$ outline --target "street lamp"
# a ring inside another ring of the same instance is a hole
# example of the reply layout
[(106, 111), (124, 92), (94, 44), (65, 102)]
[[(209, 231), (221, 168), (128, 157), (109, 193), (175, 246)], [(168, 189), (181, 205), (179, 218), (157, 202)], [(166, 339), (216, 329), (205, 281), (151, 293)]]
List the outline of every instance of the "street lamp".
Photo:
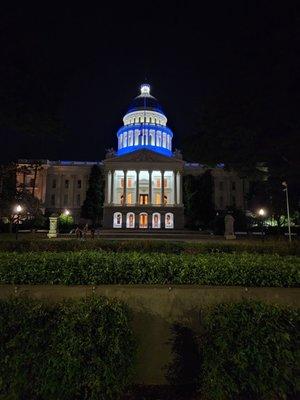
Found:
[(64, 212), (64, 215), (68, 216), (69, 214), (70, 216), (70, 212), (67, 208)]
[(22, 209), (21, 205), (17, 205), (15, 208), (15, 211), (17, 215), (16, 226), (16, 232), (15, 230), (16, 236), (16, 240), (18, 240), (18, 230), (20, 219), (20, 213), (21, 213), (23, 209)]
[(283, 191), (285, 191), (286, 195), (286, 202), (287, 214), (288, 226), (288, 230), (289, 242), (291, 242), (291, 230), (290, 217), (289, 204), (288, 189), (288, 185), (286, 181), (282, 182), (283, 187), (284, 187)]
[(262, 230), (262, 234), (264, 234), (264, 218), (266, 215), (266, 210), (262, 208), (261, 207), (258, 211), (258, 214), (261, 218)]

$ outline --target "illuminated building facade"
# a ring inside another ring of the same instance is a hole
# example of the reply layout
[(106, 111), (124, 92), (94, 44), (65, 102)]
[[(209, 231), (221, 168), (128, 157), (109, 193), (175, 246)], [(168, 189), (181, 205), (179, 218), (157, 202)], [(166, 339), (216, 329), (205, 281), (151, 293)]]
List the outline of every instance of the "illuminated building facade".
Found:
[[(132, 102), (123, 120), (123, 125), (117, 132), (118, 149), (108, 151), (105, 160), (96, 162), (80, 161), (55, 161), (43, 160), (41, 166), (36, 175), (32, 172), (25, 175), (20, 172), (17, 176), (17, 185), (22, 186), (31, 191), (33, 180), (35, 184), (35, 196), (39, 199), (44, 211), (58, 214), (66, 208), (70, 211), (76, 223), (80, 218), (81, 207), (85, 199), (91, 166), (98, 163), (105, 176), (105, 199), (103, 207), (103, 227), (107, 229), (171, 230), (184, 228), (184, 210), (182, 193), (184, 175), (203, 175), (208, 169), (211, 174), (213, 183), (212, 198), (216, 211), (223, 211), (229, 206), (245, 210), (245, 195), (248, 190), (248, 182), (242, 179), (233, 171), (226, 171), (221, 164), (212, 169), (197, 163), (184, 163), (180, 151), (172, 151), (173, 133), (167, 125), (167, 118), (159, 103), (150, 93), (150, 86), (144, 83), (140, 89), (141, 93)], [(19, 160), (19, 167), (30, 166), (30, 160)]]
[(142, 84), (140, 95), (134, 99), (123, 119), (124, 126), (117, 131), (118, 151), (109, 153), (103, 163), (106, 183), (103, 224), (106, 228), (143, 229), (182, 229), (184, 225), (184, 218), (182, 198), (182, 179), (184, 168), (184, 163), (180, 154), (172, 152), (173, 133), (167, 126), (167, 119), (159, 103), (150, 93), (150, 85)]

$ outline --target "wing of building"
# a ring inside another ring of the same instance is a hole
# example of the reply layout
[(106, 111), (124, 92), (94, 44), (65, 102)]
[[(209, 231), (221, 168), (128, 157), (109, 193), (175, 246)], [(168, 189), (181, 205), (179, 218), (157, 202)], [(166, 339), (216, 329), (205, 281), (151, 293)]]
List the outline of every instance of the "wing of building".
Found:
[[(18, 172), (17, 183), (25, 185), (30, 190), (35, 185), (35, 196), (39, 198), (44, 210), (53, 213), (59, 213), (68, 208), (76, 220), (80, 219), (80, 211), (86, 195), (89, 176), (92, 165), (97, 164), (101, 167), (105, 176), (105, 200), (103, 206), (103, 227), (119, 229), (183, 229), (184, 225), (183, 184), (184, 175), (202, 175), (209, 167), (195, 163), (185, 163), (180, 152), (172, 150), (173, 132), (167, 125), (167, 118), (160, 104), (151, 94), (149, 84), (143, 84), (140, 89), (140, 93), (131, 103), (128, 110), (123, 119), (123, 125), (117, 133), (118, 149), (108, 151), (105, 160), (96, 162), (56, 161), (43, 160), (38, 171), (30, 170), (31, 160), (19, 160), (19, 167), (29, 167), (29, 173)], [(227, 171), (220, 165), (210, 169), (213, 180), (212, 200), (215, 205), (216, 210), (224, 210), (229, 206), (245, 210), (245, 194), (247, 190), (247, 185), (234, 171)]]

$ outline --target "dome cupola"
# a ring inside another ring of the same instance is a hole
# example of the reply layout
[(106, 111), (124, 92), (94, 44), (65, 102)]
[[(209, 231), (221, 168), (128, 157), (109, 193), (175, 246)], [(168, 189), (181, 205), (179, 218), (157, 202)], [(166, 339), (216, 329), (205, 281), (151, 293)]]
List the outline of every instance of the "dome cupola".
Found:
[(167, 119), (157, 99), (150, 94), (150, 84), (142, 84), (140, 88), (140, 95), (134, 98), (130, 105), (126, 114), (123, 119), (124, 125), (117, 133), (118, 141), (118, 155), (122, 155), (141, 149), (148, 149), (168, 156), (172, 156), (172, 144), (173, 132), (166, 126), (167, 122)]

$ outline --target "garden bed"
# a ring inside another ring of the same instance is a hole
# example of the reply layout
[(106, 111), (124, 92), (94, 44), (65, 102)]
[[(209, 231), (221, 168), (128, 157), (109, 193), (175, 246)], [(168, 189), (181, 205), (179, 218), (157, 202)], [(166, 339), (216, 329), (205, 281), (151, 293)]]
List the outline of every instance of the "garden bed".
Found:
[(253, 252), (263, 254), (296, 255), (300, 255), (300, 244), (298, 240), (293, 241), (290, 245), (286, 240), (244, 240), (228, 241), (220, 240), (216, 241), (188, 242), (178, 241), (174, 240), (170, 241), (158, 240), (118, 240), (98, 239), (78, 240), (73, 238), (57, 239), (43, 239), (33, 236), (19, 240), (11, 239), (2, 240), (0, 235), (0, 251), (16, 251), (20, 252), (37, 251), (53, 251), (57, 252), (62, 251), (95, 250), (101, 250), (117, 252), (139, 251), (146, 252), (158, 252), (176, 254), (188, 253), (199, 254), (245, 252)]

